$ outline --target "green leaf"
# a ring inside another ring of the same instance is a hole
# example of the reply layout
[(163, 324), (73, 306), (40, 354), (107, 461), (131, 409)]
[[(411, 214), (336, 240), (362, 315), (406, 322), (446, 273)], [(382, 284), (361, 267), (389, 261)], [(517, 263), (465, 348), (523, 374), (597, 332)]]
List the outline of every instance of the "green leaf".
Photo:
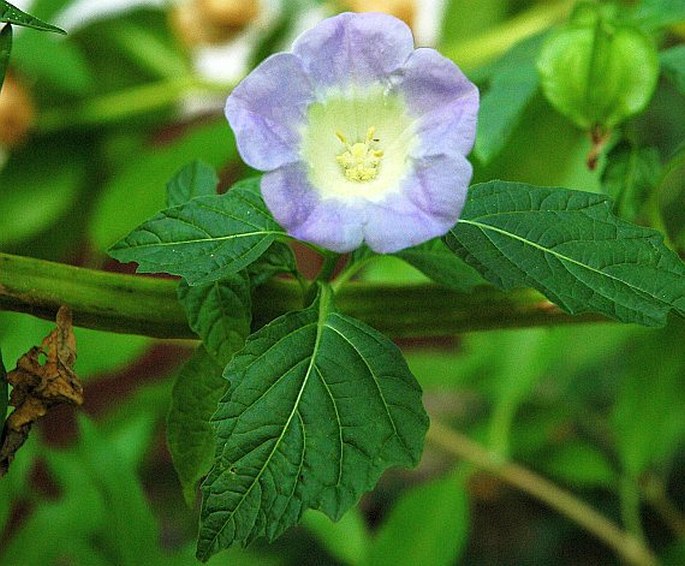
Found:
[(43, 31), (48, 31), (63, 34), (67, 34), (64, 30), (40, 20), (18, 9), (4, 0), (0, 0), (0, 22), (5, 22), (11, 24), (23, 26)]
[(681, 44), (664, 51), (660, 53), (660, 61), (665, 75), (671, 79), (680, 92), (685, 95), (685, 45)]
[(306, 511), (302, 518), (302, 525), (309, 531), (316, 536), (317, 540), (326, 550), (328, 554), (343, 564), (355, 565), (360, 564), (370, 544), (370, 536), (366, 527), (364, 516), (357, 505), (345, 513), (339, 521), (335, 522), (320, 512), (312, 510)]
[(454, 255), (446, 246), (442, 240), (438, 238), (417, 246), (403, 250), (394, 255), (402, 259), (420, 271), (435, 282), (461, 292), (471, 292), (477, 285), (487, 284), (475, 270)]
[(5, 25), (0, 31), (0, 90), (2, 89), (11, 51), (12, 43), (12, 29), (11, 25)]
[[(550, 362), (549, 351), (556, 351), (551, 345), (551, 337), (546, 329), (532, 328), (498, 332), (491, 339), (498, 344), (495, 355), (486, 356), (489, 376), (492, 381), (493, 404), (489, 425), (489, 448), (501, 457), (506, 458), (510, 457), (512, 432), (516, 417), (523, 402), (532, 396), (534, 389), (547, 369)], [(481, 390), (486, 391), (488, 386), (481, 386)]]
[(0, 231), (0, 246), (7, 248), (36, 235), (52, 226), (79, 205), (79, 192), (86, 178), (86, 157), (72, 140), (64, 140), (60, 147), (55, 147), (54, 140), (31, 141), (31, 151), (18, 151), (12, 154), (5, 166), (0, 172), (0, 209), (2, 213), (2, 227)]
[(535, 63), (542, 42), (543, 36), (536, 36), (517, 45), (502, 57), (492, 72), (490, 85), (482, 99), (479, 114), (477, 137), (474, 150), (477, 157), (485, 164), (491, 161), (501, 150), (507, 142), (521, 118), (525, 109), (538, 91), (539, 79)]
[(581, 128), (589, 130), (597, 126), (607, 129), (615, 126), (629, 117), (642, 111), (651, 99), (657, 84), (659, 72), (659, 62), (656, 48), (650, 37), (642, 33), (639, 29), (618, 23), (613, 15), (614, 6), (584, 2), (578, 6), (570, 22), (551, 35), (545, 42), (537, 63), (543, 91), (551, 105)]
[(586, 441), (573, 440), (556, 447), (551, 453), (547, 453), (541, 458), (537, 459), (541, 464), (545, 472), (577, 489), (611, 489), (616, 487), (618, 478), (606, 455)]
[(154, 344), (153, 340), (146, 336), (111, 333), (83, 328), (75, 328), (74, 331), (79, 350), (79, 354), (74, 368), (81, 379), (85, 381), (93, 376), (110, 374), (121, 370), (131, 364), (138, 358), (143, 355), (148, 348)]
[(677, 454), (685, 434), (685, 400), (683, 378), (685, 374), (685, 359), (682, 354), (682, 346), (685, 340), (685, 320), (673, 320), (668, 327), (657, 332), (642, 335), (624, 348), (624, 371), (620, 381), (620, 387), (610, 420), (617, 440), (617, 451), (623, 467), (630, 477), (636, 479), (651, 468), (668, 470), (672, 460)]
[(251, 179), (237, 183), (227, 194), (196, 198), (183, 205), (164, 210), (140, 226), (110, 249), (110, 255), (122, 262), (138, 261), (138, 271), (151, 273), (162, 272), (183, 276), (190, 285), (207, 283), (238, 272), (259, 258), (269, 247), (277, 237), (285, 234), (268, 212), (258, 191), (259, 179)]
[(213, 428), (210, 423), (210, 419), (227, 387), (227, 382), (222, 376), (222, 367), (209, 355), (204, 346), (200, 345), (189, 360), (183, 365), (177, 375), (172, 392), (171, 401), (167, 422), (167, 439), (174, 466), (179, 477), (185, 498), (190, 506), (194, 504), (198, 482), (211, 468), (216, 445)]
[(248, 266), (247, 270), (253, 287), (256, 287), (264, 283), (277, 274), (287, 274), (296, 275), (298, 270), (294, 253), (290, 246), (283, 242), (275, 241), (269, 248), (258, 260)]
[(181, 282), (178, 289), (178, 297), (186, 312), (191, 329), (199, 335), (208, 351), (222, 367), (228, 363), (236, 351), (241, 348), (250, 332), (251, 314), (251, 287), (249, 278), (244, 270), (228, 277), (210, 283), (193, 286)]
[[(106, 522), (100, 526), (100, 539), (103, 548), (107, 550), (112, 562), (120, 564), (134, 564), (139, 563), (150, 564), (159, 563), (161, 552), (157, 544), (159, 529), (134, 467), (127, 466), (119, 447), (88, 419), (82, 417), (78, 419), (81, 438), (75, 454), (62, 454), (63, 458), (81, 459), (80, 473), (93, 481), (97, 487), (106, 506)], [(133, 420), (125, 423), (131, 439), (131, 425), (138, 430), (138, 423)], [(78, 499), (80, 491), (69, 493), (72, 497)], [(77, 475), (72, 481), (79, 479)]]
[(198, 196), (206, 196), (215, 195), (217, 186), (219, 180), (213, 167), (198, 159), (188, 164), (175, 173), (175, 174), (167, 184), (167, 207), (171, 207), (183, 204)]
[[(59, 500), (38, 500), (33, 511), (7, 543), (1, 546), (0, 562), (22, 564), (162, 564), (164, 556), (158, 546), (159, 530), (136, 472), (114, 441), (82, 415), (78, 420), (81, 435), (77, 443), (71, 449), (57, 451), (40, 446), (40, 456), (47, 466), (50, 476), (59, 489)], [(127, 420), (121, 433), (129, 442), (140, 443), (141, 437), (131, 435), (131, 421)], [(83, 561), (75, 557), (84, 553), (86, 543), (100, 559)], [(134, 430), (140, 430), (137, 418), (134, 422)]]
[[(40, 445), (36, 435), (30, 435), (13, 461), (12, 465), (0, 483), (0, 532), (7, 533), (6, 527), (13, 510), (13, 502), (26, 499), (27, 494), (32, 494), (31, 483), (31, 471), (34, 467), (38, 458), (44, 450), (44, 445)], [(0, 546), (0, 564), (3, 560), (3, 555), (6, 543)]]
[(102, 189), (91, 215), (89, 229), (91, 239), (98, 249), (105, 249), (124, 236), (140, 224), (165, 207), (165, 186), (180, 163), (184, 163), (193, 158), (199, 158), (216, 167), (232, 159), (237, 155), (234, 137), (224, 119), (190, 129), (181, 137), (168, 144), (155, 144), (151, 146), (136, 146), (120, 157), (121, 165)]
[[(21, 34), (16, 37), (13, 49), (13, 60), (23, 76), (39, 83), (41, 92), (52, 93), (53, 99), (60, 100), (59, 95), (80, 96), (84, 97), (92, 94), (94, 86), (98, 85), (99, 78), (90, 66), (90, 62), (77, 42), (64, 40), (64, 38), (45, 34)], [(50, 92), (55, 90), (57, 95)]]
[(612, 149), (607, 156), (607, 164), (602, 176), (602, 186), (605, 192), (615, 200), (615, 209), (620, 217), (630, 221), (635, 221), (639, 214), (644, 202), (656, 185), (661, 169), (661, 164), (658, 151), (652, 147), (640, 148), (636, 147), (629, 143), (621, 143)]
[(391, 564), (420, 564), (424, 566), (447, 566), (458, 563), (467, 541), (469, 518), (468, 500), (463, 478), (464, 474), (457, 470), (442, 479), (414, 488), (400, 498), (380, 527), (368, 559), (362, 562), (363, 566), (383, 566)]
[[(81, 541), (94, 539), (98, 534), (99, 527), (105, 523), (106, 506), (92, 479), (86, 476), (83, 470), (76, 470), (77, 466), (82, 463), (79, 458), (75, 462), (72, 454), (72, 462), (64, 462), (63, 470), (69, 467), (73, 478), (80, 472), (82, 485), (78, 496), (64, 497), (57, 501), (41, 501), (6, 542), (0, 548), (0, 562), (7, 564), (29, 564), (84, 563), (97, 565), (101, 563), (97, 561), (81, 562), (74, 560), (75, 547)], [(41, 461), (47, 461), (48, 466), (54, 474), (54, 457), (42, 446)], [(27, 486), (27, 493), (36, 490)]]
[(651, 229), (636, 226), (615, 217), (611, 212), (611, 203), (605, 196), (559, 188), (535, 187), (520, 183), (495, 181), (472, 186), (460, 222), (445, 236), (448, 247), (473, 266), (492, 283), (504, 289), (527, 286), (534, 287), (571, 314), (593, 311), (623, 322), (633, 322), (649, 326), (663, 326), (670, 309), (685, 315), (685, 266), (675, 254), (664, 246), (662, 235)]
[(336, 521), (368, 490), (372, 488), (385, 468), (397, 465), (416, 465), (420, 456), (428, 420), (421, 403), (421, 391), (396, 346), (386, 338), (363, 323), (333, 311), (329, 288), (323, 287), (313, 305), (303, 311), (287, 313), (255, 333), (223, 372), (231, 385), (213, 418), (217, 435), (216, 461), (202, 487), (204, 499), (197, 555), (202, 560), (237, 541), (246, 544), (263, 535), (272, 540), (298, 521), (306, 508), (319, 509)]

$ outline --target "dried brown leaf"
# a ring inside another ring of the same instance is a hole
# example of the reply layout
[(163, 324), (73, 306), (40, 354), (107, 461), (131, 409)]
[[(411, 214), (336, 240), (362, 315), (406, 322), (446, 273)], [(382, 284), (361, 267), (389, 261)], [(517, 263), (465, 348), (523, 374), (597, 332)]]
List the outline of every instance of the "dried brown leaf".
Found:
[(15, 408), (6, 421), (0, 440), (0, 478), (6, 473), (18, 449), (23, 445), (27, 438), (33, 423), (46, 414), (52, 407), (61, 404), (81, 405), (83, 401), (83, 388), (73, 369), (76, 358), (76, 344), (73, 332), (71, 312), (67, 306), (61, 306), (57, 314), (55, 329), (43, 339), (40, 346), (33, 347), (18, 360), (16, 368), (7, 374), (7, 380), (13, 387), (8, 403)]

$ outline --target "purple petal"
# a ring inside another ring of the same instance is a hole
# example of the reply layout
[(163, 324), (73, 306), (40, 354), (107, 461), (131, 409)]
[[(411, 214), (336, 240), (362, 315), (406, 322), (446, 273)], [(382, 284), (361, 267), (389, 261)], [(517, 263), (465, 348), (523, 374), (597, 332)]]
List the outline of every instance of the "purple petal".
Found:
[(313, 99), (313, 95), (311, 83), (298, 58), (288, 53), (279, 53), (266, 59), (236, 87), (228, 98), (225, 110), (226, 116), (235, 134), (237, 146), (241, 156), (247, 164), (259, 170), (270, 170), (299, 159), (299, 127), (305, 119), (307, 106)]
[(462, 156), (439, 155), (416, 161), (413, 171), (403, 182), (402, 192), (389, 196), (383, 203), (366, 203), (367, 223), (364, 228), (364, 239), (371, 249), (379, 253), (392, 253), (445, 234), (457, 221), (463, 207), (472, 171), (470, 163)]
[(442, 154), (415, 160), (413, 171), (403, 182), (403, 194), (406, 194), (408, 199), (427, 214), (440, 217), (452, 227), (456, 222), (465, 202), (468, 188), (472, 175), (472, 166), (465, 156)]
[(380, 81), (386, 83), (389, 74), (399, 68), (414, 50), (413, 38), (409, 27), (400, 20), (389, 15), (377, 13), (344, 13), (323, 21), (315, 27), (302, 34), (293, 44), (293, 53), (303, 61), (304, 66), (317, 86), (343, 88), (351, 85), (364, 86)]
[(363, 208), (358, 200), (347, 202), (335, 199), (320, 199), (316, 190), (309, 182), (306, 171), (306, 165), (300, 162), (288, 164), (274, 171), (268, 172), (262, 177), (261, 189), (264, 200), (277, 221), (290, 235), (298, 239), (309, 242), (339, 253), (350, 252), (362, 244)]
[(418, 120), (417, 133), (422, 140), (415, 152), (415, 156), (424, 156), (458, 152), (462, 155), (468, 154), (472, 148), (475, 140), (479, 95), (477, 88), (467, 78), (456, 65), (433, 49), (421, 48), (414, 51), (402, 67), (393, 74), (393, 88), (403, 94), (410, 114)]

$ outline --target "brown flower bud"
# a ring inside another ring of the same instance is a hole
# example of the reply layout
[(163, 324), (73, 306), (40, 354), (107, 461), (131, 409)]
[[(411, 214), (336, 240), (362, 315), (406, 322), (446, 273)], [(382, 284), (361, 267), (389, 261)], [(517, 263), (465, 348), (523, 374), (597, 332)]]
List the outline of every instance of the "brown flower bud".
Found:
[(34, 122), (35, 112), (34, 106), (29, 93), (23, 85), (11, 75), (8, 74), (0, 91), (0, 146), (11, 148), (21, 143), (26, 138), (27, 134)]
[(259, 0), (196, 0), (199, 10), (203, 13), (205, 18), (210, 24), (223, 28), (241, 29), (256, 19), (259, 13)]
[(260, 11), (260, 0), (189, 0), (179, 4), (172, 10), (170, 18), (171, 24), (181, 41), (188, 46), (223, 43), (229, 40), (238, 32), (257, 18)]
[(344, 4), (352, 11), (361, 12), (381, 12), (389, 14), (402, 20), (408, 25), (413, 28), (415, 22), (416, 10), (416, 4), (415, 0), (345, 0)]

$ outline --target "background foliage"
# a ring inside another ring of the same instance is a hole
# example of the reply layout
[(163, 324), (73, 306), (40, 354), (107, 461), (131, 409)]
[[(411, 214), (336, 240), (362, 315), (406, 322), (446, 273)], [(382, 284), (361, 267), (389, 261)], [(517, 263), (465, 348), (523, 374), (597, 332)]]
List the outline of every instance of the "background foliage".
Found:
[[(429, 415), (478, 442), (456, 450), (433, 438), (417, 470), (393, 470), (337, 524), (310, 510), (303, 523), (269, 546), (259, 541), (246, 550), (235, 548), (215, 556), (209, 563), (300, 564), (611, 563), (617, 558), (586, 525), (542, 505), (516, 478), (498, 473), (497, 463), (517, 462), (595, 508), (666, 563), (685, 562), (685, 493), (679, 479), (685, 471), (685, 368), (683, 320), (671, 314), (666, 327), (656, 330), (612, 323), (467, 333), (443, 338), (397, 340), (423, 390)], [(5, 45), (13, 47), (0, 105), (0, 251), (105, 269), (119, 269), (104, 251), (168, 204), (188, 200), (183, 188), (216, 181), (199, 161), (182, 171), (187, 181), (166, 187), (179, 168), (198, 159), (218, 170), (220, 188), (252, 175), (239, 160), (231, 132), (220, 112), (224, 98), (239, 76), (266, 55), (287, 45), (313, 10), (344, 9), (343, 3), (286, 2), (280, 11), (251, 15), (245, 7), (222, 19), (198, 1), (189, 26), (181, 11), (161, 3), (76, 18), (75, 1), (36, 0), (29, 11), (41, 20), (17, 21), (40, 29), (47, 20), (69, 31), (67, 37), (16, 26), (0, 31), (0, 65)], [(184, 415), (169, 408), (204, 412), (220, 400), (221, 371), (250, 328), (217, 326), (210, 315), (222, 304), (238, 310), (250, 305), (249, 284), (238, 279), (178, 291), (195, 331), (207, 337), (207, 351), (194, 349), (195, 343), (77, 329), (77, 372), (86, 384), (86, 403), (78, 419), (66, 408), (48, 416), (0, 481), (0, 562), (11, 564), (194, 564), (197, 517), (194, 488), (212, 430), (198, 430), (177, 476), (165, 444), (190, 442), (177, 434)], [(620, 218), (661, 231), (667, 244), (682, 257), (685, 250), (685, 147), (684, 3), (644, 0), (633, 9), (605, 4), (643, 34), (658, 53), (657, 83), (645, 106), (607, 123), (613, 130), (587, 132), (587, 108), (569, 107), (548, 91), (538, 57), (549, 36), (563, 37), (573, 2), (450, 0), (425, 37), (461, 65), (482, 90), (482, 110), (473, 158), (477, 183), (504, 177), (507, 181), (572, 188), (612, 196)], [(360, 280), (413, 284), (430, 278), (469, 291), (483, 280), (465, 265), (448, 261), (440, 241), (427, 253), (369, 261)], [(6, 369), (51, 329), (52, 324), (21, 314), (0, 312), (0, 344)], [(210, 73), (207, 59), (210, 47), (229, 41), (229, 55), (246, 43), (244, 64), (227, 73), (225, 56)], [(454, 234), (446, 240), (451, 248), (483, 250), (476, 234)], [(292, 272), (291, 255), (271, 247), (269, 261)], [(298, 249), (299, 264), (314, 269), (305, 253)], [(505, 286), (521, 285), (513, 269)], [(664, 321), (665, 311), (655, 307), (652, 319)], [(403, 14), (418, 21), (417, 4)], [(198, 388), (197, 374), (213, 376)], [(16, 17), (0, 8), (1, 22)], [(587, 166), (594, 151), (598, 161), (593, 169)], [(482, 213), (474, 205), (472, 222)]]

